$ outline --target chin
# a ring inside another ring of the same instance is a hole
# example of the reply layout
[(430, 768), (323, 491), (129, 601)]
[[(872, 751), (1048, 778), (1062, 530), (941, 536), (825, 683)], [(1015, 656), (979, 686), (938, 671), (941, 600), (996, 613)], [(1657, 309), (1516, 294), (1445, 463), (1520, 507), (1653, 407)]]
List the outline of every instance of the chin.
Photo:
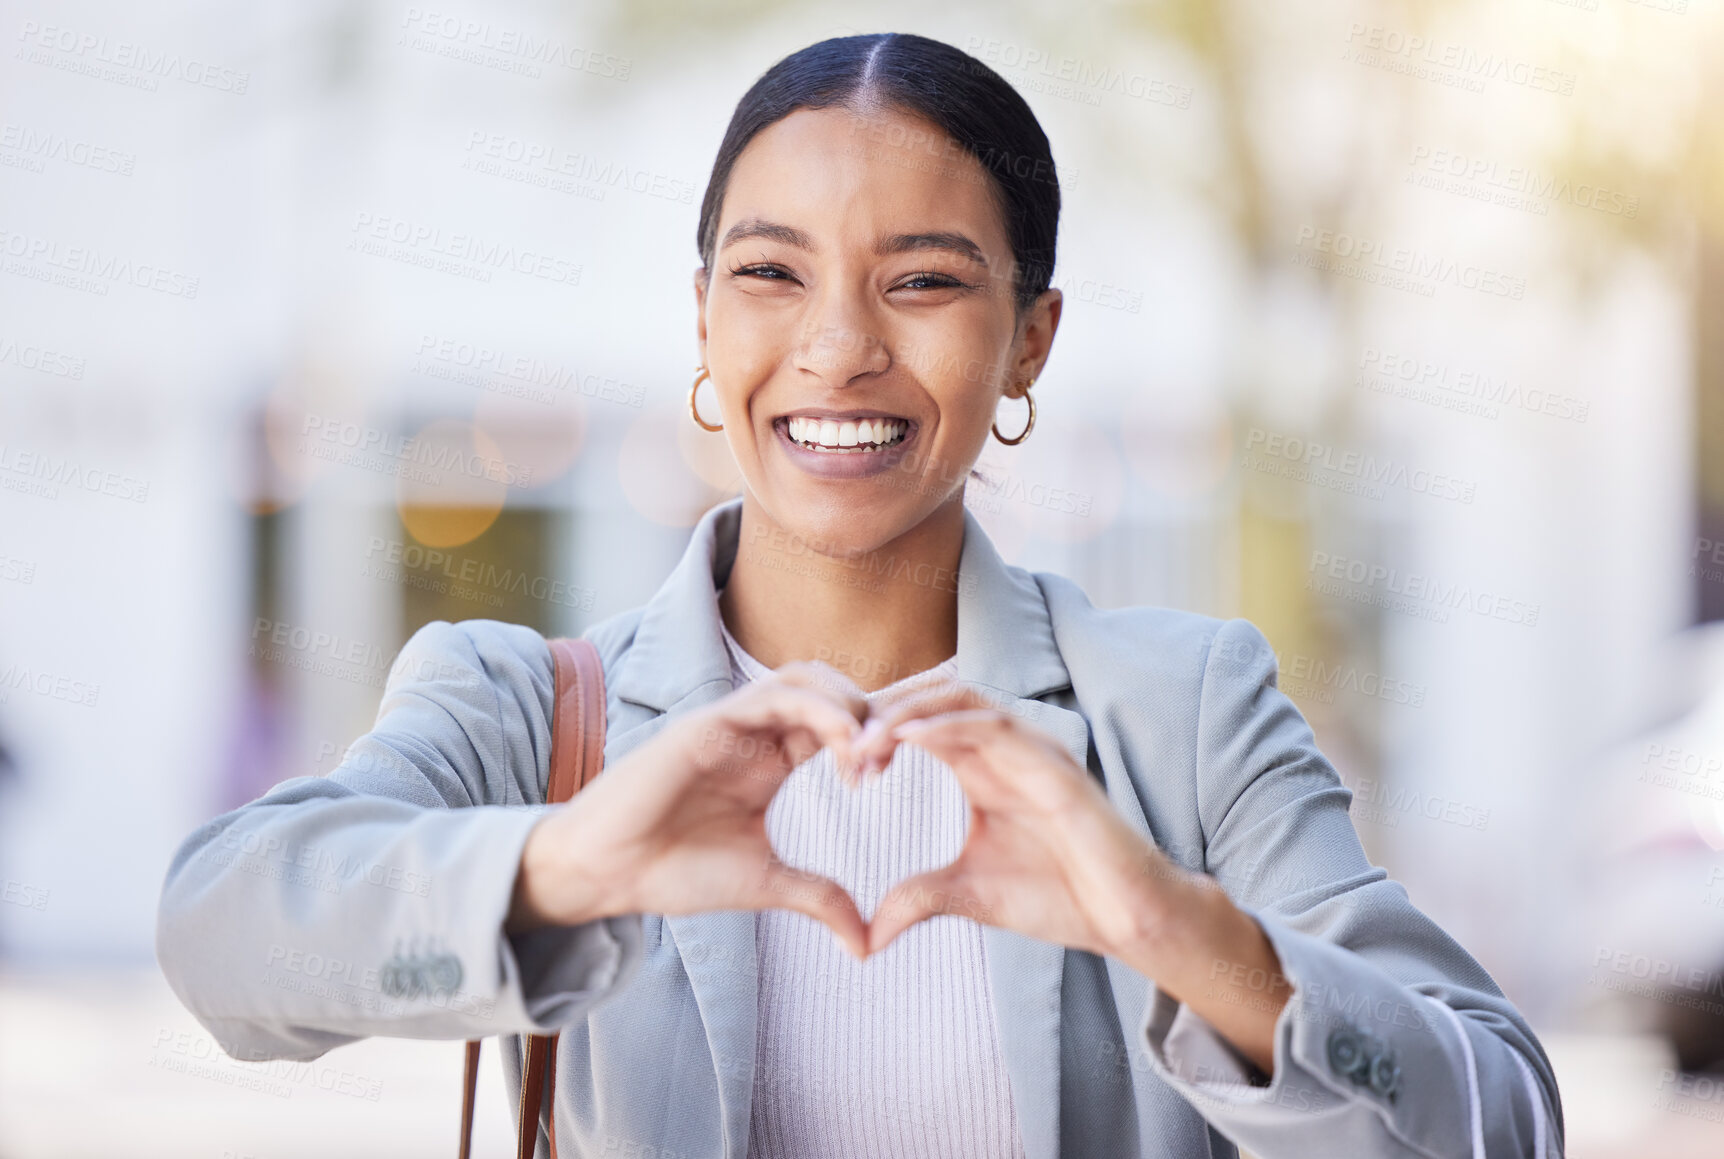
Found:
[(929, 514), (886, 497), (877, 502), (860, 503), (836, 497), (791, 500), (787, 498), (763, 501), (761, 507), (792, 541), (780, 545), (798, 554), (811, 552), (839, 558), (861, 555), (884, 547), (920, 524)]

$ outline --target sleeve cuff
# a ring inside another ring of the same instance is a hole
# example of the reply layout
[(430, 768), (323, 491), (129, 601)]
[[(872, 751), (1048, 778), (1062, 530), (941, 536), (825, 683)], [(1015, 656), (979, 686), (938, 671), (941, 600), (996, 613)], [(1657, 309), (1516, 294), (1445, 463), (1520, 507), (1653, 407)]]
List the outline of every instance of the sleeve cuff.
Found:
[(1152, 983), (1142, 1031), (1144, 1045), (1156, 1074), (1200, 1109), (1294, 1106), (1309, 1110), (1323, 1108), (1334, 1101), (1330, 1094), (1290, 1063), (1290, 1017), (1297, 995), (1290, 997), (1277, 1022), (1274, 1034), (1274, 1076), (1265, 1076), (1193, 1010)]
[(459, 1015), (463, 1038), (506, 1033), (551, 1033), (572, 1022), (628, 978), (643, 954), (639, 915), (600, 919), (575, 926), (553, 926), (511, 935), (505, 928), (526, 841), (546, 807), (482, 806), (427, 815), (426, 822), (460, 829), (458, 840), (443, 842), (428, 837), (421, 844), (440, 850), (444, 863), (437, 880), (451, 882), (449, 892), (433, 891), (430, 899), (443, 924), (455, 934), (436, 957), (412, 959), (397, 968), (411, 983), (422, 973), (433, 979), (440, 962), (454, 990), (445, 996), (421, 984), (404, 1004), (407, 1026), (424, 1019), (421, 1035), (444, 1037), (455, 1027), (441, 1015)]
[(514, 935), (503, 935), (503, 953), (511, 958), (520, 981), (525, 1012), (541, 1032), (550, 1033), (576, 1020), (600, 998), (623, 984), (631, 977), (642, 956), (642, 932), (639, 914), (601, 919), (573, 927), (549, 926)]
[[(1209, 1023), (1183, 1003), (1164, 995), (1157, 988), (1151, 1002), (1152, 1016), (1146, 1031), (1151, 1049), (1160, 1051), (1169, 1070), (1200, 1086), (1237, 1087), (1260, 1087), (1268, 1085), (1268, 1077), (1216, 1032)], [(1160, 1025), (1155, 1022), (1157, 1011), (1163, 1011)], [(1164, 1011), (1168, 1006), (1174, 1010), (1169, 1018)]]
[(1377, 967), (1316, 936), (1291, 929), (1277, 919), (1252, 912), (1279, 955), (1283, 974), (1294, 989), (1274, 1025), (1273, 1075), (1262, 1076), (1194, 1012), (1152, 984), (1141, 1033), (1153, 1071), (1220, 1128), (1257, 1150), (1264, 1140), (1335, 1131), (1356, 1137), (1362, 1154), (1380, 1150), (1383, 1138), (1392, 1138), (1412, 1154), (1448, 1154), (1465, 1145), (1464, 1124), (1454, 1124), (1451, 1107), (1467, 1105), (1465, 1093), (1452, 1090), (1454, 1070), (1440, 1029), (1432, 1023), (1427, 998), (1406, 990)]

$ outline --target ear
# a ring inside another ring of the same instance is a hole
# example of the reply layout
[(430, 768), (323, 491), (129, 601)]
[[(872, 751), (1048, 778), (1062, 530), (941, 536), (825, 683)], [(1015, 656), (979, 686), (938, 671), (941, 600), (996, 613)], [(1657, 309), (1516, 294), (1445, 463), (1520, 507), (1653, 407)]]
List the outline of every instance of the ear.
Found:
[(1006, 393), (1011, 397), (1019, 397), (1013, 391), (1016, 384), (1040, 377), (1058, 328), (1063, 306), (1063, 293), (1056, 289), (1050, 289), (1041, 293), (1020, 323), (1020, 334), (1013, 381), (1006, 384)]
[(694, 283), (697, 317), (697, 341), (700, 365), (706, 365), (706, 340), (707, 334), (704, 310), (709, 278), (709, 271), (703, 265), (694, 271)]

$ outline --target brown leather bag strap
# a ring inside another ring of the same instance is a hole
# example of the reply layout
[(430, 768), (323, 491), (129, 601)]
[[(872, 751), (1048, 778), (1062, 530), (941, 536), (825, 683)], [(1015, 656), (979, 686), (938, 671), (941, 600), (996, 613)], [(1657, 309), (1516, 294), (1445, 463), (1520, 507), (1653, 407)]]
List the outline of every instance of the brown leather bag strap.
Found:
[(583, 638), (562, 638), (549, 641), (556, 668), (556, 696), (547, 803), (565, 803), (602, 769), (605, 739), (606, 705), (603, 668), (595, 645)]
[[(541, 1109), (547, 1086), (550, 1036), (533, 1035), (528, 1038), (522, 1078), (518, 1118), (516, 1159), (534, 1159), (541, 1120)], [(554, 1120), (554, 1099), (551, 1113)], [(551, 1159), (557, 1159), (553, 1153)]]
[(476, 1097), (476, 1090), (481, 1040), (469, 1040), (465, 1045), (464, 1089), (460, 1133), (459, 1159), (470, 1159), (472, 1131)]
[[(607, 711), (603, 667), (596, 647), (581, 637), (548, 639), (554, 667), (555, 681), (546, 804), (559, 804), (567, 801), (602, 770)], [(517, 1124), (517, 1159), (533, 1159), (542, 1118), (548, 1118), (549, 1157), (557, 1159), (554, 1108), (556, 1035), (533, 1035), (527, 1037)], [(469, 1159), (480, 1046), (478, 1039), (467, 1042), (459, 1159)]]

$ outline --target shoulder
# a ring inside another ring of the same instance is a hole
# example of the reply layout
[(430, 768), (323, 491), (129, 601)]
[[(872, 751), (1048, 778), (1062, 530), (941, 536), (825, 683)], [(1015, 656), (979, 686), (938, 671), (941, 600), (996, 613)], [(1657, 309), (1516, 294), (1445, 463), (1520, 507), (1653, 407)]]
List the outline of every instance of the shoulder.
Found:
[(436, 620), (424, 624), (408, 639), (391, 667), (380, 708), (380, 719), (396, 711), (402, 712), (419, 727), (441, 729), (431, 735), (455, 735), (447, 731), (454, 727), (472, 743), (497, 741), (525, 721), (530, 737), (546, 728), (554, 697), (554, 665), (544, 636), (529, 626), (488, 619), (453, 621)]
[(1307, 807), (1334, 805), (1327, 793), (1341, 783), (1319, 751), (1304, 716), (1278, 689), (1278, 659), (1263, 633), (1248, 620), (1216, 618), (1173, 609), (1139, 606), (1107, 610), (1095, 608), (1076, 584), (1056, 575), (1037, 573), (1077, 706), (1090, 724), (1102, 761), (1128, 778), (1159, 844), (1193, 867), (1206, 864), (1214, 835), (1265, 771), (1280, 770), (1273, 786), (1253, 798), (1258, 804), (1306, 799)]
[[(489, 619), (473, 619), (458, 621), (431, 621), (420, 627), (404, 645), (391, 671), (391, 680), (431, 680), (481, 676), (494, 685), (503, 686), (540, 676), (549, 679), (554, 669), (545, 635), (530, 626)], [(637, 607), (599, 621), (581, 634), (596, 646), (607, 671), (628, 651), (643, 610)]]
[[(408, 696), (432, 700), (460, 719), (479, 712), (504, 721), (526, 717), (530, 731), (550, 720), (555, 692), (555, 667), (546, 636), (529, 626), (490, 619), (473, 619), (458, 621), (432, 621), (419, 628), (405, 644), (391, 668), (384, 696), (384, 709)], [(608, 679), (631, 647), (643, 609), (635, 608), (601, 620), (581, 634), (596, 646)]]
[(641, 619), (645, 611), (644, 605), (614, 614), (590, 626), (582, 635), (593, 644), (599, 653), (604, 668), (608, 677), (632, 646)]
[[(1045, 600), (1059, 650), (1079, 694), (1155, 686), (1198, 694), (1215, 677), (1252, 682), (1275, 678), (1275, 656), (1263, 634), (1249, 620), (1219, 618), (1178, 609), (1144, 605), (1108, 609), (1096, 608), (1078, 584), (1055, 573), (1031, 573)], [(1122, 676), (1136, 677), (1131, 686), (1120, 681)]]
[(406, 642), (391, 669), (390, 684), (482, 677), (495, 684), (538, 671), (549, 672), (549, 652), (542, 635), (532, 627), (489, 619), (474, 619), (455, 622), (439, 620), (423, 624)]

